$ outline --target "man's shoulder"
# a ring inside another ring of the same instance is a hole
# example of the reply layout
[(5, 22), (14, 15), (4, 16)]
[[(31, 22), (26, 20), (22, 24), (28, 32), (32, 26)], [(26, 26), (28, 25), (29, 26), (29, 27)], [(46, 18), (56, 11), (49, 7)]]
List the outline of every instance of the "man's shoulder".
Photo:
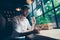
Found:
[(19, 16), (15, 16), (14, 18), (13, 16), (13, 20), (18, 20), (19, 18)]
[(26, 17), (26, 21), (29, 22), (29, 21)]
[(15, 18), (19, 18), (19, 16), (14, 16), (16, 17), (12, 17)]

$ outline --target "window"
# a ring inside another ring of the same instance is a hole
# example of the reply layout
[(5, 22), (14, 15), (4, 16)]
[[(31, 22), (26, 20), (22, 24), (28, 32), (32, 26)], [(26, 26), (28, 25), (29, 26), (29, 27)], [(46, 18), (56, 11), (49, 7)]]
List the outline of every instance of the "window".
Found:
[[(40, 25), (40, 24), (48, 24), (48, 23), (53, 23), (55, 26), (56, 27), (58, 25), (60, 26), (59, 24), (60, 24), (60, 8), (59, 5), (60, 5), (60, 0), (53, 0), (53, 3), (52, 3), (52, 0), (46, 0), (46, 1), (44, 0), (42, 1), (42, 3), (45, 3), (43, 5), (41, 5), (41, 2), (38, 0), (36, 4), (36, 8), (33, 10), (34, 16), (36, 17), (36, 23), (37, 25)], [(44, 15), (45, 17), (43, 17), (42, 13), (44, 13)], [(52, 4), (54, 4), (54, 8)], [(38, 6), (38, 3), (39, 3), (39, 6)], [(56, 15), (55, 15), (55, 12), (56, 12)], [(33, 6), (34, 8), (35, 6)], [(43, 8), (41, 8), (43, 6)], [(54, 12), (54, 10), (56, 11)], [(43, 10), (44, 12), (42, 12)], [(40, 2), (40, 3), (39, 2)]]
[(36, 7), (36, 1), (34, 1), (33, 6), (33, 11)]
[(51, 11), (50, 11), (46, 13), (45, 12), (45, 16), (50, 15), (50, 16), (54, 16), (54, 13), (52, 9)]
[(59, 7), (55, 9), (56, 11), (57, 19), (59, 28), (60, 26), (60, 7)]
[(45, 13), (45, 18), (46, 18), (48, 22), (55, 22), (55, 15), (53, 10), (51, 11), (50, 11), (47, 13)]
[(55, 9), (56, 11), (56, 15), (60, 14), (60, 7), (59, 7)]
[(51, 0), (49, 0), (49, 2), (48, 0), (46, 4), (45, 2), (44, 8), (44, 12), (46, 12), (52, 9), (52, 4)]
[(60, 0), (53, 0), (54, 2), (54, 7), (58, 6), (59, 4), (60, 6)]
[(39, 9), (34, 10), (34, 16), (36, 17), (42, 15), (42, 11), (41, 8)]
[(39, 25), (42, 23), (43, 23), (43, 16), (41, 15), (37, 17), (36, 18), (36, 24)]

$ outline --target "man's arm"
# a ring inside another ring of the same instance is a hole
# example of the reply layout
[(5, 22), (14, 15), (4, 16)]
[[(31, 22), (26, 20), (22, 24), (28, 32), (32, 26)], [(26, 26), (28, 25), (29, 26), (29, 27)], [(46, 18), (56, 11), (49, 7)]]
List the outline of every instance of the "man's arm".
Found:
[(33, 32), (31, 33), (35, 32), (36, 34), (37, 30), (35, 29), (34, 28), (34, 27), (36, 23), (36, 21), (34, 17), (32, 17), (32, 25), (31, 27), (28, 20), (28, 30), (21, 33), (28, 33)]
[[(35, 26), (35, 24), (32, 24), (32, 26), (31, 29), (28, 30), (26, 31), (23, 30), (22, 31), (21, 30), (18, 32), (20, 34), (20, 36), (30, 35), (29, 34), (37, 33), (34, 31), (34, 26)], [(18, 25), (17, 25), (18, 22), (17, 22), (18, 20), (15, 19), (14, 17), (13, 23), (15, 27), (18, 27)], [(14, 29), (15, 29), (15, 28)], [(20, 32), (21, 31), (21, 32)]]
[(32, 24), (31, 28), (33, 31), (36, 23), (36, 21), (35, 17), (32, 17), (31, 20)]

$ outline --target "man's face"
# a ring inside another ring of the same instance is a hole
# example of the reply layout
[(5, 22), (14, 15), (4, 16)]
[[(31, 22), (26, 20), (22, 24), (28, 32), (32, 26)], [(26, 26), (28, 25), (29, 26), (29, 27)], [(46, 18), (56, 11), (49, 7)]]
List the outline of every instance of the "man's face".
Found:
[(27, 17), (28, 13), (29, 13), (29, 9), (25, 9), (23, 15), (23, 16)]

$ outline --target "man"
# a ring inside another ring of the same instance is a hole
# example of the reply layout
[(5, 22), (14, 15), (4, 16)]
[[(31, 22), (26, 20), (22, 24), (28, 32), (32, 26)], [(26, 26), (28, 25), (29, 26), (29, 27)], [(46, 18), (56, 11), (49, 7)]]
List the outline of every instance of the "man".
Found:
[(29, 35), (30, 34), (38, 32), (36, 31), (38, 30), (34, 31), (34, 27), (36, 23), (36, 21), (33, 17), (32, 21), (32, 25), (31, 27), (27, 18), (26, 18), (28, 14), (29, 8), (27, 6), (23, 6), (25, 7), (22, 7), (21, 14), (13, 18), (14, 31), (12, 36), (13, 40), (25, 40), (25, 36)]

